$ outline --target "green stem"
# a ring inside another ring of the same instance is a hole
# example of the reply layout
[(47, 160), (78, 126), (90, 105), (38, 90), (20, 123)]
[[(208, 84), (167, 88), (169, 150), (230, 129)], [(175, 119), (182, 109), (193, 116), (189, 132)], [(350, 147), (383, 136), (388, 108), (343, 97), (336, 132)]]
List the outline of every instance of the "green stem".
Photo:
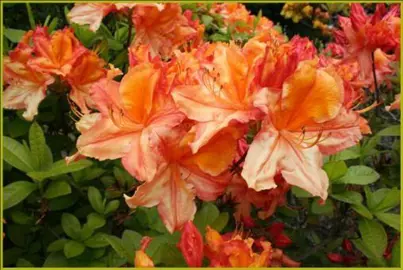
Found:
[(32, 12), (32, 10), (29, 3), (26, 3), (27, 10), (29, 21), (31, 28), (31, 29), (35, 29), (36, 27), (34, 16)]

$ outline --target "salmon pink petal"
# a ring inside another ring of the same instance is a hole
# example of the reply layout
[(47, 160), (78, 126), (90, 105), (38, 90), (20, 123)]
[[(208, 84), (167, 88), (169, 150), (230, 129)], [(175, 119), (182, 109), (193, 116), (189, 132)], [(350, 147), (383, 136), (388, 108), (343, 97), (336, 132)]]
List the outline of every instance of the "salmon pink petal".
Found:
[(15, 83), (9, 85), (3, 93), (3, 107), (7, 109), (25, 109), (23, 116), (27, 121), (32, 121), (34, 117), (38, 114), (38, 108), (39, 104), (46, 96), (46, 86), (36, 84), (32, 82), (27, 81), (23, 81), (19, 84)]
[(231, 178), (231, 173), (224, 173), (218, 176), (212, 176), (202, 171), (198, 168), (194, 166), (193, 167), (188, 165), (189, 166), (180, 166), (180, 172), (183, 179), (186, 179), (186, 181), (193, 186), (197, 197), (204, 201), (213, 201), (223, 194), (228, 185)]
[(109, 12), (113, 10), (113, 4), (100, 4), (102, 3), (94, 4), (76, 4), (68, 14), (67, 16), (70, 21), (77, 24), (82, 25), (89, 25), (89, 29), (94, 32), (98, 30), (102, 22), (103, 17), (105, 17)]
[(122, 158), (124, 156), (130, 151), (132, 142), (139, 134), (130, 130), (129, 131), (125, 131), (117, 127), (112, 121), (112, 120), (106, 117), (102, 117), (89, 129), (80, 136), (77, 141), (77, 150), (83, 155), (101, 160)]
[(280, 146), (280, 133), (270, 125), (264, 125), (259, 133), (255, 137), (248, 151), (243, 168), (242, 175), (249, 187), (257, 191), (259, 191), (274, 188), (277, 186), (274, 180), (274, 177), (278, 170), (279, 163), (284, 155)]
[(171, 181), (170, 180), (170, 170), (166, 169), (157, 177), (153, 181), (145, 183), (138, 187), (136, 191), (132, 197), (124, 195), (125, 200), (127, 204), (130, 208), (135, 208), (141, 206), (148, 207), (152, 207), (158, 205), (161, 201), (163, 196), (165, 196), (167, 182)]
[(161, 201), (158, 206), (158, 210), (163, 222), (168, 230), (171, 233), (182, 228), (184, 224), (188, 221), (193, 219), (197, 209), (194, 200), (195, 195), (193, 190), (191, 186), (184, 181), (181, 177), (180, 173), (179, 168), (174, 165), (169, 169), (169, 181), (167, 181), (164, 190), (164, 192), (161, 196)]

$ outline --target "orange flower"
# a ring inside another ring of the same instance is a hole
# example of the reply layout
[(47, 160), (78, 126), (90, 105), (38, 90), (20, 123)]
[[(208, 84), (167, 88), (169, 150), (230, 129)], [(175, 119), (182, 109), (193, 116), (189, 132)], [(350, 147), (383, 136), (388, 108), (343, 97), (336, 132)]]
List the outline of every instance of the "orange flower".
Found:
[(72, 22), (81, 25), (89, 25), (89, 29), (94, 32), (98, 30), (102, 22), (103, 18), (112, 12), (119, 11), (124, 11), (128, 9), (131, 9), (138, 5), (149, 6), (154, 6), (161, 10), (163, 9), (164, 5), (162, 4), (146, 4), (124, 3), (117, 4), (97, 3), (91, 3), (89, 4), (75, 4), (72, 10), (68, 13), (67, 18)]
[(165, 4), (162, 10), (158, 6), (142, 5), (137, 5), (134, 11), (132, 19), (136, 29), (136, 35), (132, 45), (136, 46), (146, 44), (151, 44), (151, 56), (160, 55), (163, 57), (170, 57), (173, 51), (193, 38), (197, 36), (197, 31), (189, 23), (188, 19), (183, 15), (179, 4), (169, 3), (171, 4)]
[(386, 106), (386, 110), (390, 111), (393, 110), (400, 110), (400, 94), (396, 94), (398, 95), (395, 95), (395, 99), (393, 103), (389, 106)]
[(226, 240), (216, 231), (207, 226), (206, 235), (206, 241), (207, 243), (205, 247), (206, 256), (210, 261), (210, 267), (266, 267), (270, 266), (270, 260), (272, 253), (271, 243), (267, 242), (262, 242), (260, 243), (264, 250), (260, 254), (253, 251), (252, 246), (254, 242), (254, 238), (243, 239), (240, 234), (236, 234), (228, 240)]
[(166, 137), (163, 153), (163, 157), (167, 160), (168, 166), (158, 174), (150, 181), (141, 185), (132, 197), (125, 196), (127, 204), (132, 208), (140, 206), (151, 207), (157, 205), (158, 210), (163, 222), (170, 232), (181, 229), (186, 222), (193, 219), (196, 210), (196, 206), (194, 202), (194, 197), (197, 196), (204, 201), (212, 201), (222, 194), (227, 186), (231, 176), (227, 169), (234, 157), (236, 149), (236, 142), (239, 137), (233, 137), (237, 130), (224, 130), (213, 138), (208, 144), (201, 148), (197, 154), (192, 154), (188, 144), (195, 136), (191, 132), (187, 132), (188, 128), (186, 123), (176, 129), (170, 131), (170, 138)]
[(160, 149), (166, 135), (185, 118), (175, 107), (173, 102), (166, 93), (169, 86), (165, 82), (163, 69), (159, 64), (143, 63), (130, 69), (120, 83), (112, 80), (116, 72), (112, 70), (113, 75), (108, 75), (108, 78), (102, 79), (93, 85), (91, 91), (93, 100), (101, 114), (100, 118), (89, 128), (83, 131), (77, 142), (77, 148), (80, 154), (101, 160), (122, 158), (122, 162), (128, 172), (141, 181), (149, 181), (167, 164), (161, 156)]
[(336, 30), (335, 33), (337, 37), (336, 39), (339, 44), (345, 44), (347, 48), (348, 57), (357, 57), (361, 71), (361, 79), (369, 79), (372, 75), (372, 58), (371, 54), (378, 48), (384, 51), (393, 50), (400, 46), (400, 18), (398, 17), (399, 7), (392, 7), (387, 14), (384, 4), (378, 4), (374, 16), (368, 16), (361, 4), (352, 4), (351, 7), (350, 18), (339, 16), (339, 23), (342, 29), (342, 30)]
[(186, 263), (191, 267), (201, 267), (204, 254), (203, 251), (203, 240), (202, 236), (198, 230), (191, 221), (187, 221), (184, 226), (181, 233), (181, 237), (178, 246), (185, 259)]
[(258, 89), (254, 83), (254, 79), (256, 62), (254, 59), (248, 59), (248, 55), (239, 48), (233, 44), (228, 45), (219, 43), (212, 47), (214, 49), (211, 53), (203, 55), (199, 60), (200, 67), (195, 73), (188, 75), (191, 79), (184, 83), (177, 86), (173, 89), (172, 95), (177, 105), (189, 118), (198, 122), (191, 131), (195, 133), (195, 139), (191, 144), (192, 151), (195, 153), (204, 145), (216, 134), (221, 130), (229, 126), (237, 124), (244, 126), (251, 120), (257, 119), (263, 116), (264, 106), (266, 102), (266, 89)]
[(145, 253), (145, 249), (147, 248), (149, 244), (152, 240), (150, 237), (146, 236), (142, 238), (141, 242), (141, 246), (140, 250), (136, 251), (135, 255), (134, 266), (138, 268), (144, 267), (145, 268), (155, 267), (154, 266), (154, 264), (151, 258)]
[(107, 72), (105, 68), (105, 62), (100, 58), (93, 52), (88, 52), (79, 57), (73, 66), (72, 70), (68, 74), (66, 78), (68, 82), (72, 88), (69, 94), (70, 99), (78, 106), (83, 114), (87, 114), (90, 112), (88, 107), (95, 107), (95, 105), (91, 99), (89, 93), (92, 85), (96, 82), (105, 77)]
[(66, 28), (63, 30), (59, 30), (50, 36), (47, 33), (46, 28), (37, 28), (33, 35), (34, 52), (36, 57), (29, 61), (30, 66), (37, 71), (55, 74), (65, 76), (70, 72), (76, 60), (87, 51), (74, 36), (72, 29)]
[(278, 206), (283, 205), (286, 201), (286, 195), (291, 186), (287, 184), (281, 176), (282, 175), (277, 175), (274, 177), (277, 187), (273, 189), (256, 192), (253, 188), (248, 188), (247, 184), (243, 178), (238, 175), (234, 175), (230, 184), (228, 187), (227, 191), (233, 201), (237, 203), (234, 216), (237, 221), (242, 221), (246, 218), (249, 218), (252, 209), (252, 205), (259, 209), (258, 216), (262, 219), (266, 219), (273, 215)]
[(306, 61), (301, 63), (295, 73), (285, 80), (282, 91), (278, 95), (277, 102), (269, 104), (269, 114), (251, 145), (246, 158), (242, 174), (249, 186), (257, 191), (274, 188), (278, 185), (274, 181), (275, 174), (280, 173), (289, 184), (297, 186), (306, 190), (315, 196), (327, 198), (328, 179), (326, 173), (321, 169), (322, 163), (322, 154), (332, 154), (357, 143), (361, 137), (358, 121), (358, 114), (348, 111), (342, 107), (344, 90), (342, 80), (336, 75), (334, 71), (316, 67), (316, 61)]
[(54, 81), (53, 77), (45, 73), (37, 72), (38, 71), (27, 64), (31, 58), (32, 50), (29, 46), (24, 43), (21, 43), (11, 52), (9, 57), (6, 56), (3, 61), (4, 75), (4, 79), (7, 86), (3, 93), (3, 107), (7, 109), (25, 109), (23, 116), (26, 120), (31, 121), (38, 112), (39, 103), (45, 98), (47, 86), (53, 83)]

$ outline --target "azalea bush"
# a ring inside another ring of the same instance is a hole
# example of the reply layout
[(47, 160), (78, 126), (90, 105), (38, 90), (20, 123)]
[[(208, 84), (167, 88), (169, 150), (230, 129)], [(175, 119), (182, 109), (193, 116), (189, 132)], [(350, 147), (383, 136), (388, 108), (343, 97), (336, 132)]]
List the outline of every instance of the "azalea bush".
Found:
[[(98, 4), (4, 4), (3, 55), (3, 250), (4, 266), (31, 267), (282, 267), (374, 267), (400, 267), (400, 5), (370, 4), (258, 4), (245, 6), (241, 4), (149, 3), (102, 3)], [(315, 36), (295, 33), (301, 24), (315, 32)], [(290, 19), (294, 21), (285, 28), (281, 23)], [(273, 5), (281, 14), (270, 13)]]

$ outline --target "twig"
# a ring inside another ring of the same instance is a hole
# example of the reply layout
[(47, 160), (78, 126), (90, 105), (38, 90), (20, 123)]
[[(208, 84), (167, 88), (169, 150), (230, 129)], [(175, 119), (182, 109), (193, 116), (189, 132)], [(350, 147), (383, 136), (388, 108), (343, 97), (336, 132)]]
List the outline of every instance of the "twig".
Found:
[[(376, 103), (379, 104), (380, 102), (380, 95), (377, 81), (376, 72), (375, 61), (374, 57), (374, 53), (373, 51), (371, 55), (372, 57), (372, 68), (374, 81), (375, 91), (375, 95)], [(375, 110), (376, 110), (377, 114), (379, 114), (379, 107), (377, 106)]]
[(245, 152), (238, 161), (233, 164), (230, 168), (231, 173), (232, 172), (236, 172), (239, 167), (241, 163), (245, 161), (247, 154), (248, 151), (245, 151)]

